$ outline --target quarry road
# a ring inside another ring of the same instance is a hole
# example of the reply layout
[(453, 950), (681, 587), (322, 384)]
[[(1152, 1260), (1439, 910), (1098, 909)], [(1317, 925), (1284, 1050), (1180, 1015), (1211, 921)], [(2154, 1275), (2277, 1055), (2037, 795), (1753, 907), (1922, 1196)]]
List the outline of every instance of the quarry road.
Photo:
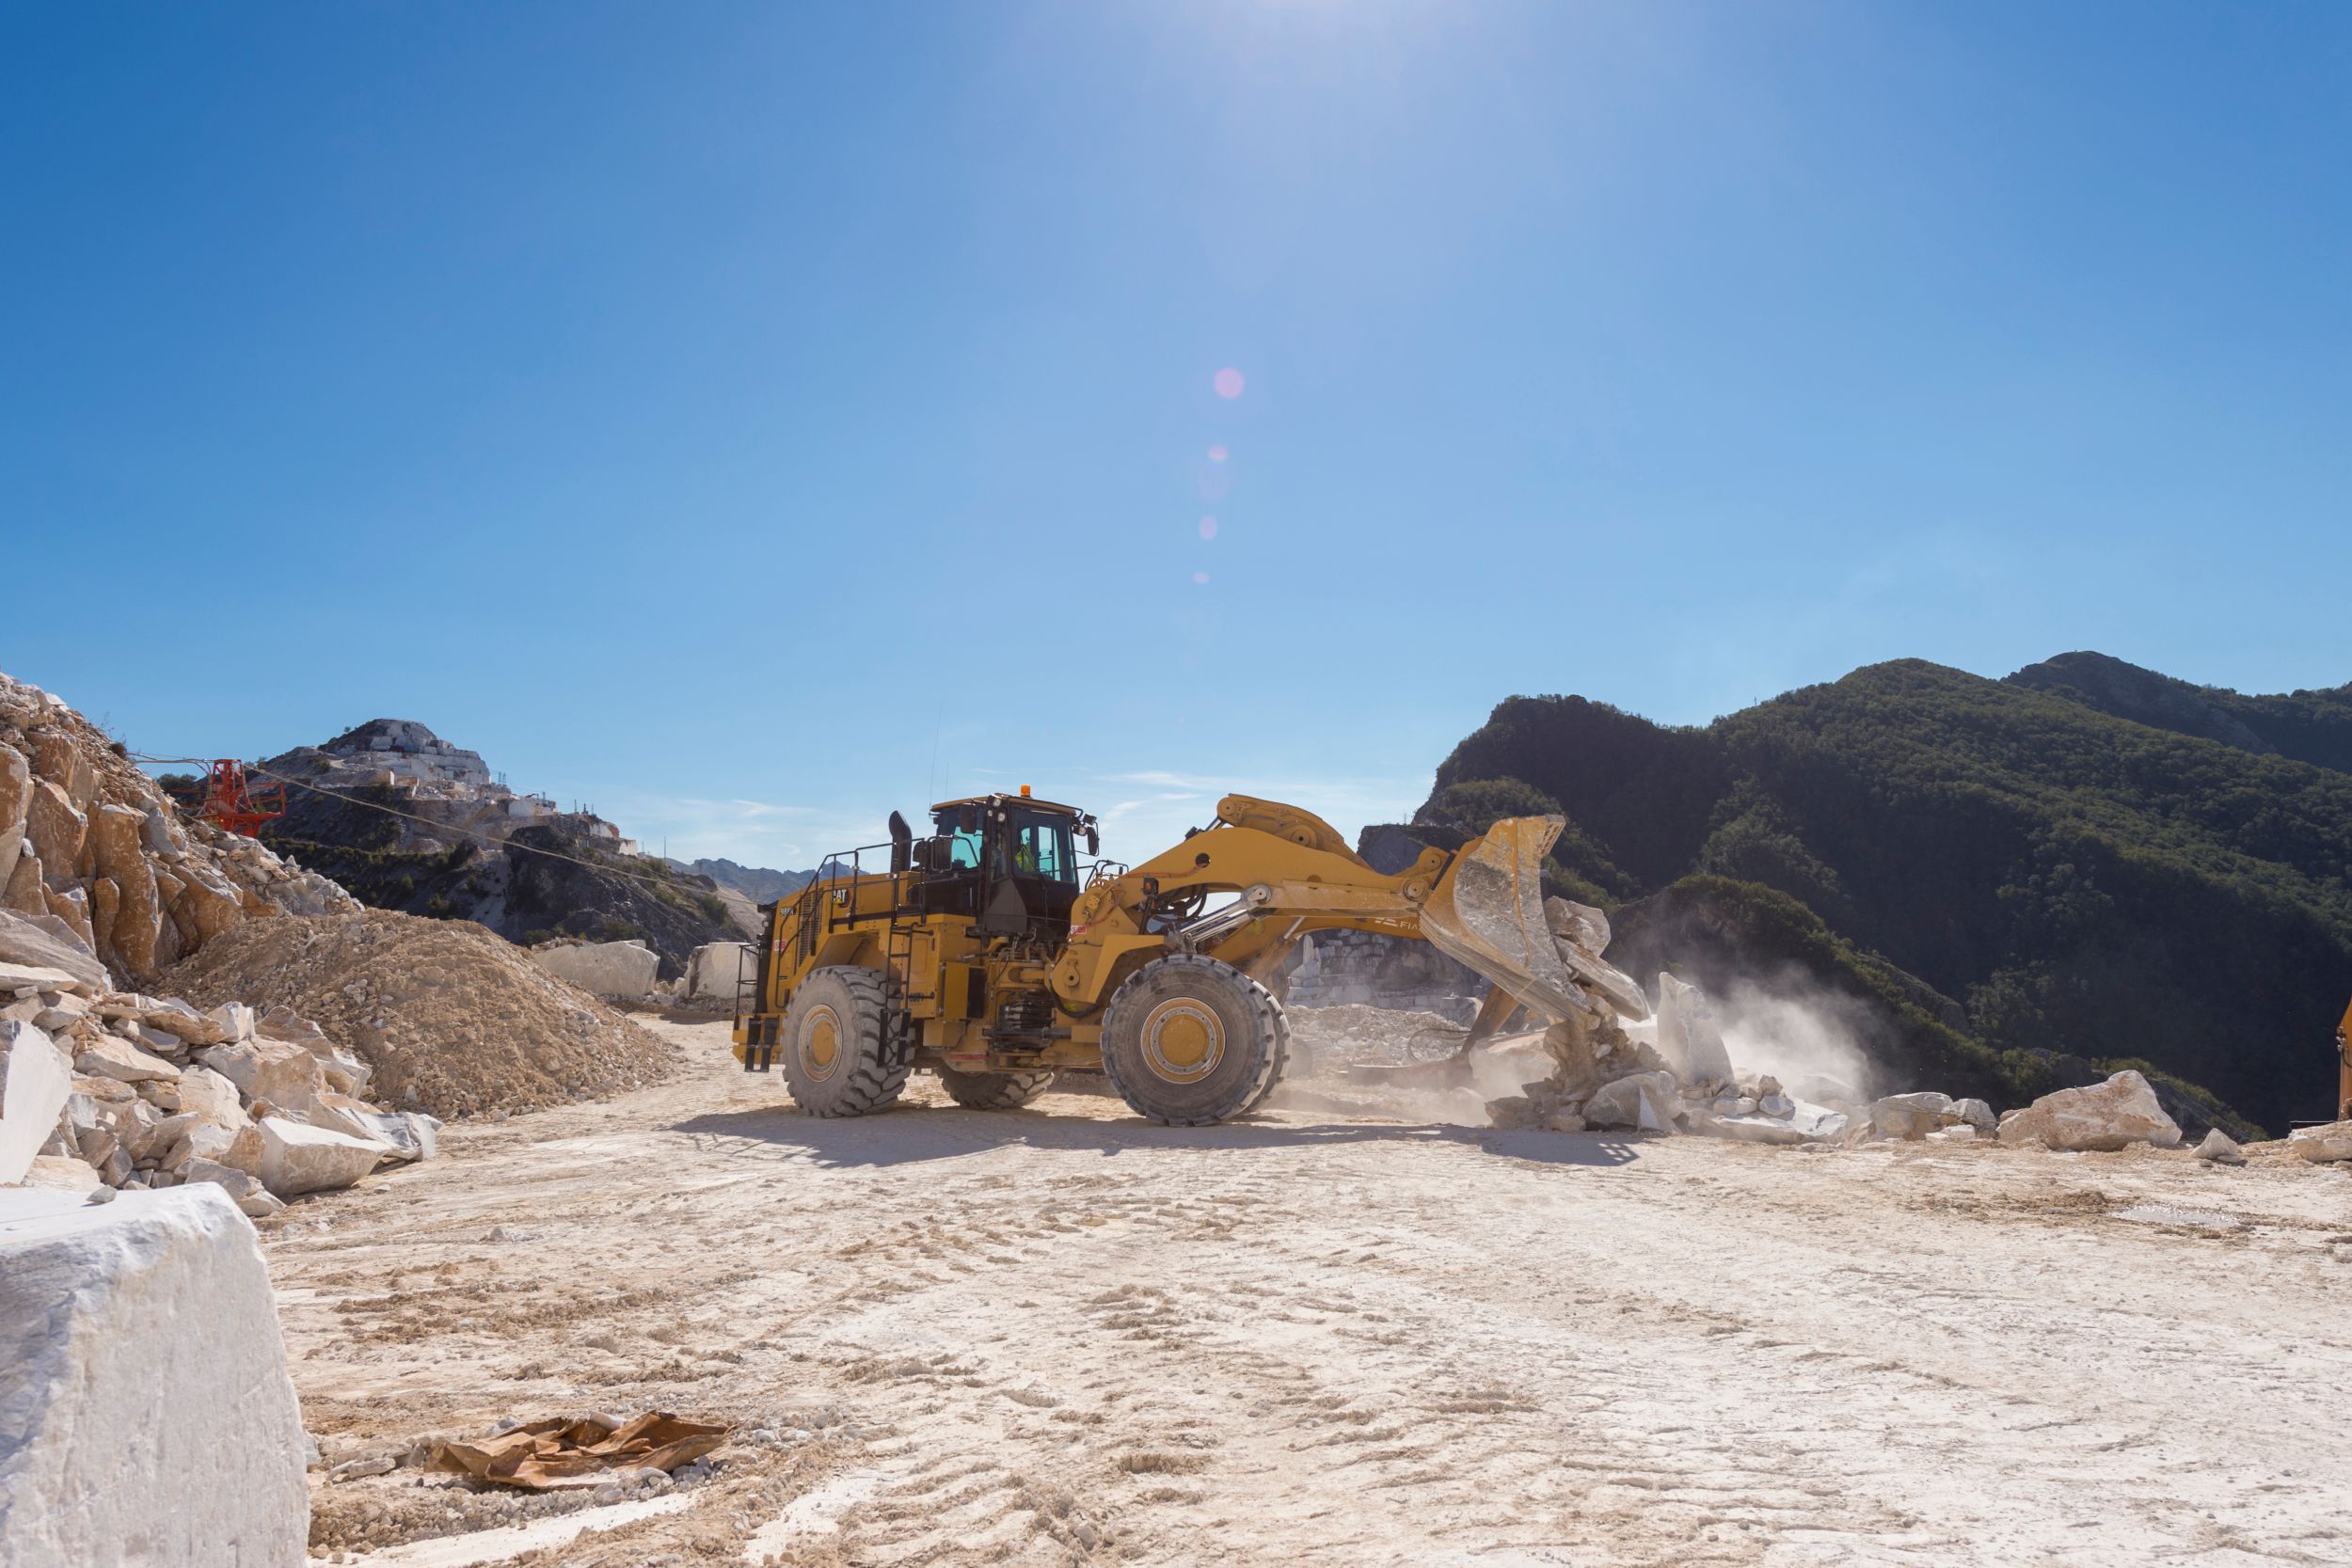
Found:
[(2280, 1164), (2215, 1170), (2178, 1151), (2077, 1156), (1925, 1144), (1829, 1151), (1485, 1130), (1295, 1109), (1207, 1131), (1152, 1127), (1104, 1096), (1055, 1092), (1024, 1113), (961, 1111), (918, 1076), (902, 1109), (866, 1120), (812, 1121), (787, 1109), (780, 1080), (735, 1070), (723, 1024), (649, 1022), (687, 1053), (675, 1081), (619, 1099), (449, 1131), (446, 1158), (302, 1204), (263, 1227), (307, 1420), (331, 1464), (543, 1414), (663, 1408), (762, 1433), (725, 1450), (718, 1479), (648, 1503), (486, 1497), (413, 1467), (315, 1490), (314, 1556), (378, 1564), (924, 1563), (1907, 1564), (2352, 1562), (2352, 1172)]

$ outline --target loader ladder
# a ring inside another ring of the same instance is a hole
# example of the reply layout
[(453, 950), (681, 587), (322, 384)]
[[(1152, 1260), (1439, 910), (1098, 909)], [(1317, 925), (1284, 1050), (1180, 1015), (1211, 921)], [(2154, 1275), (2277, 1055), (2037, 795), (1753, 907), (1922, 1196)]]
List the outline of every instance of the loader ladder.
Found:
[(771, 956), (773, 919), (771, 907), (763, 912), (770, 916), (757, 952), (747, 944), (739, 951), (739, 971), (736, 982), (736, 1015), (739, 1021), (749, 1020), (742, 1060), (745, 1072), (766, 1072), (771, 1070), (775, 1046), (776, 1022), (758, 1018), (767, 990), (765, 984)]

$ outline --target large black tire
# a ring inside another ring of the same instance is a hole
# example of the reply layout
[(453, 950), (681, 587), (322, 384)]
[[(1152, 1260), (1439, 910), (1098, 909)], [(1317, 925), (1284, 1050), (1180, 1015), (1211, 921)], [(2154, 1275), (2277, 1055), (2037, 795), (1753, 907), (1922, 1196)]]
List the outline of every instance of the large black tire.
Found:
[(1057, 1074), (1053, 1070), (968, 1073), (942, 1066), (936, 1069), (948, 1095), (960, 1105), (972, 1109), (995, 1110), (1013, 1109), (1027, 1105), (1050, 1088)]
[(907, 1079), (912, 1053), (891, 1029), (887, 982), (881, 973), (852, 965), (815, 970), (795, 991), (780, 1025), (780, 1052), (790, 1097), (804, 1114), (823, 1117), (864, 1116), (884, 1109), (898, 1099)]
[(1264, 987), (1235, 967), (1201, 955), (1171, 954), (1147, 963), (1119, 988), (1105, 1014), (1101, 1045), (1104, 1072), (1123, 1100), (1138, 1114), (1167, 1125), (1210, 1125), (1246, 1114), (1262, 1103), (1278, 1081), (1288, 1053), (1288, 1024), (1282, 1008)]

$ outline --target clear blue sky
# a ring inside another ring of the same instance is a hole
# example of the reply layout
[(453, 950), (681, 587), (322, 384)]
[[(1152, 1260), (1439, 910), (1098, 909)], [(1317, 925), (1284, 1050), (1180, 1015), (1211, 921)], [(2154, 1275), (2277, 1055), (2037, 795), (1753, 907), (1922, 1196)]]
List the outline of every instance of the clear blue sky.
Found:
[(2344, 606), (2352, 576), (2352, 7), (2122, 4), (1005, 4), (20, 6), (0, 12), (0, 512), (12, 574), (0, 668), (59, 692), (150, 752), (262, 755), (379, 715), (421, 719), (530, 786), (589, 801), (671, 852), (797, 865), (930, 795), (1022, 783), (1117, 815), (1107, 850), (1148, 853), (1229, 785), (1288, 795), (1348, 826), (1408, 810), (1449, 746), (1510, 692), (1576, 691), (1682, 722), (1907, 654), (1993, 674), (2079, 646), (2249, 690), (2352, 679)]

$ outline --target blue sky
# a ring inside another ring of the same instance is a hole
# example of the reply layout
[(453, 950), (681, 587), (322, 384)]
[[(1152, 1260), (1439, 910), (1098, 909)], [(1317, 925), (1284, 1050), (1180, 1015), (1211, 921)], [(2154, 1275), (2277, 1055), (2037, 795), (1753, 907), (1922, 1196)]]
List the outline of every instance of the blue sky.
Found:
[(590, 802), (671, 853), (802, 865), (928, 796), (1022, 784), (1111, 814), (1110, 852), (1149, 853), (1232, 786), (1290, 797), (1349, 827), (1409, 811), (1447, 749), (1510, 692), (1574, 691), (1690, 722), (1883, 658), (1916, 655), (1990, 674), (2082, 646), (2245, 690), (2344, 682), (2352, 469), (2352, 8), (2332, 5), (1020, 3), (985, 5), (6, 7), (0, 20), (0, 521), (15, 573), (0, 667), (57, 691), (148, 752), (263, 755), (380, 715), (421, 719), (531, 787)]

